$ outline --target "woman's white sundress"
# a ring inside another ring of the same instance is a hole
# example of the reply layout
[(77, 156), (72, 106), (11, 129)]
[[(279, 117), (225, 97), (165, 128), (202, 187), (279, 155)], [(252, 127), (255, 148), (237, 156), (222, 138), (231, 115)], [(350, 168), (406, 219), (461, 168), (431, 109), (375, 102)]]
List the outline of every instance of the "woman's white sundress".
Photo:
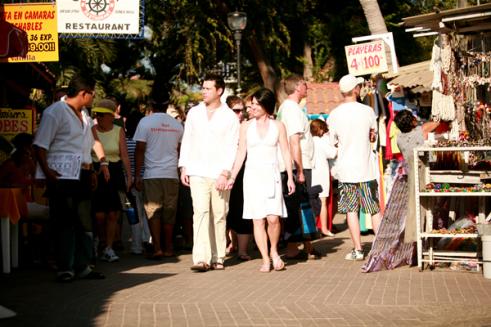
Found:
[(282, 192), (282, 187), (278, 161), (279, 131), (275, 121), (269, 120), (269, 126), (264, 138), (261, 138), (257, 130), (255, 119), (249, 123), (247, 131), (247, 157), (243, 181), (244, 206), (243, 215), (243, 219), (262, 219), (269, 215), (275, 215), (287, 218), (287, 212)]

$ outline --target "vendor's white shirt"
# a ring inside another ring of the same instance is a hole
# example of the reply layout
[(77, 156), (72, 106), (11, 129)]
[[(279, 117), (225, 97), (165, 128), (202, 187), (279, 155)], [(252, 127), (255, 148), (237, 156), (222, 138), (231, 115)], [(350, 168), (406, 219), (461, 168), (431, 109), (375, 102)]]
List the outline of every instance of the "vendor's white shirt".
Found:
[(329, 136), (325, 134), (321, 137), (315, 136), (313, 137), (314, 147), (314, 167), (312, 170), (312, 186), (321, 185), (323, 190), (319, 195), (319, 197), (328, 197), (330, 191), (329, 187), (330, 183), (330, 170), (329, 166), (328, 159), (332, 159), (336, 157), (337, 152), (336, 148), (330, 144)]
[[(298, 103), (290, 99), (286, 99), (281, 105), (278, 111), (278, 119), (285, 125), (288, 141), (292, 135), (299, 134), (303, 168), (306, 169), (312, 169), (313, 165), (314, 147), (308, 119), (306, 114), (301, 109)], [(285, 166), (281, 155), (279, 156), (280, 160), (280, 170), (284, 172)]]
[(134, 141), (146, 143), (144, 158), (144, 179), (161, 178), (165, 178), (178, 179), (177, 165), (178, 161), (178, 147), (183, 135), (183, 126), (175, 119), (165, 113), (154, 113), (149, 116), (142, 118), (138, 125), (133, 138)]
[(338, 156), (334, 167), (338, 181), (346, 183), (354, 183), (370, 181), (376, 179), (376, 162), (373, 158), (369, 136), (370, 128), (376, 130), (377, 126), (376, 117), (372, 108), (363, 104), (356, 102), (342, 103), (332, 111), (327, 120), (329, 131), (330, 141), (332, 145), (338, 144)]
[(58, 101), (53, 104), (44, 110), (42, 118), (39, 127), (36, 132), (35, 138), (33, 144), (47, 150), (51, 154), (71, 153), (83, 156), (84, 144), (84, 140), (87, 133), (87, 129), (90, 130), (88, 123), (86, 111), (82, 111), (83, 123), (78, 117), (72, 109), (63, 101)]
[(233, 111), (224, 103), (216, 110), (209, 121), (206, 107), (204, 103), (200, 104), (190, 109), (186, 119), (184, 133), (179, 161), (179, 167), (185, 167), (187, 175), (205, 177), (216, 179), (224, 170), (231, 171), (236, 155), (238, 145), (239, 131), (239, 121)]

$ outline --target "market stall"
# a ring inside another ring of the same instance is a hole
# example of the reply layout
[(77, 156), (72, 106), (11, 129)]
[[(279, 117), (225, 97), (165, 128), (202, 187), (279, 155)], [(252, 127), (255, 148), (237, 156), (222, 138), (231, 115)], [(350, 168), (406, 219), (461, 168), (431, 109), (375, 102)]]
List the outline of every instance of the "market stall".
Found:
[(414, 150), (414, 161), (418, 266), (423, 271), (425, 262), (432, 268), (436, 266), (449, 266), (456, 270), (478, 270), (481, 263), (481, 246), (476, 226), (491, 220), (489, 212), (491, 201), (491, 90), (491, 26), (489, 19), (491, 12), (491, 4), (476, 6), (437, 12), (404, 19), (404, 26), (422, 35), (437, 35), (434, 43), (430, 67), (433, 75), (431, 87), (432, 91), (431, 115), (433, 119), (449, 122), (450, 127), (449, 131), (435, 138), (431, 135), (427, 144)]

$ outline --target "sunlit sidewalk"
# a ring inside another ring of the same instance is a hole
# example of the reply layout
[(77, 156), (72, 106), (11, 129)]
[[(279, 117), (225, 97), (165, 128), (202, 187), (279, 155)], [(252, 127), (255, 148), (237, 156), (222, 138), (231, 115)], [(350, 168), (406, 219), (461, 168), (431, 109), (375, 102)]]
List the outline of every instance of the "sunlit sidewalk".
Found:
[[(98, 267), (108, 278), (100, 281), (79, 280), (69, 284), (53, 283), (53, 273), (45, 269), (22, 269), (0, 277), (0, 304), (16, 312), (17, 317), (0, 320), (0, 326), (399, 326), (491, 326), (491, 280), (485, 280), (481, 273), (452, 272), (448, 270), (440, 270), (419, 272), (417, 268), (403, 267), (392, 271), (364, 274), (360, 269), (362, 262), (345, 261), (344, 257), (351, 247), (347, 230), (331, 238), (326, 238), (316, 242), (318, 248), (325, 256), (318, 261), (288, 262), (286, 271), (265, 273), (258, 272), (261, 262), (256, 252), (252, 261), (242, 262), (233, 258), (227, 259), (225, 271), (190, 272), (191, 254), (182, 254), (176, 258), (157, 262), (124, 253), (119, 263), (99, 263)], [(335, 223), (343, 230), (344, 219), (337, 216)], [(367, 247), (373, 236), (364, 236)]]

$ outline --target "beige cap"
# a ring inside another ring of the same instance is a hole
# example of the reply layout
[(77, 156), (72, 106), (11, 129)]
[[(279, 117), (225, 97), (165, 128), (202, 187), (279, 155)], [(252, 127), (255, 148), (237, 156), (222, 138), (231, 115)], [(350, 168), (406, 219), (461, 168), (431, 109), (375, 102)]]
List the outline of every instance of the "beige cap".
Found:
[(350, 74), (349, 74), (342, 77), (339, 82), (339, 86), (342, 93), (348, 93), (353, 90), (356, 86), (363, 83), (364, 79), (361, 77), (356, 77)]

